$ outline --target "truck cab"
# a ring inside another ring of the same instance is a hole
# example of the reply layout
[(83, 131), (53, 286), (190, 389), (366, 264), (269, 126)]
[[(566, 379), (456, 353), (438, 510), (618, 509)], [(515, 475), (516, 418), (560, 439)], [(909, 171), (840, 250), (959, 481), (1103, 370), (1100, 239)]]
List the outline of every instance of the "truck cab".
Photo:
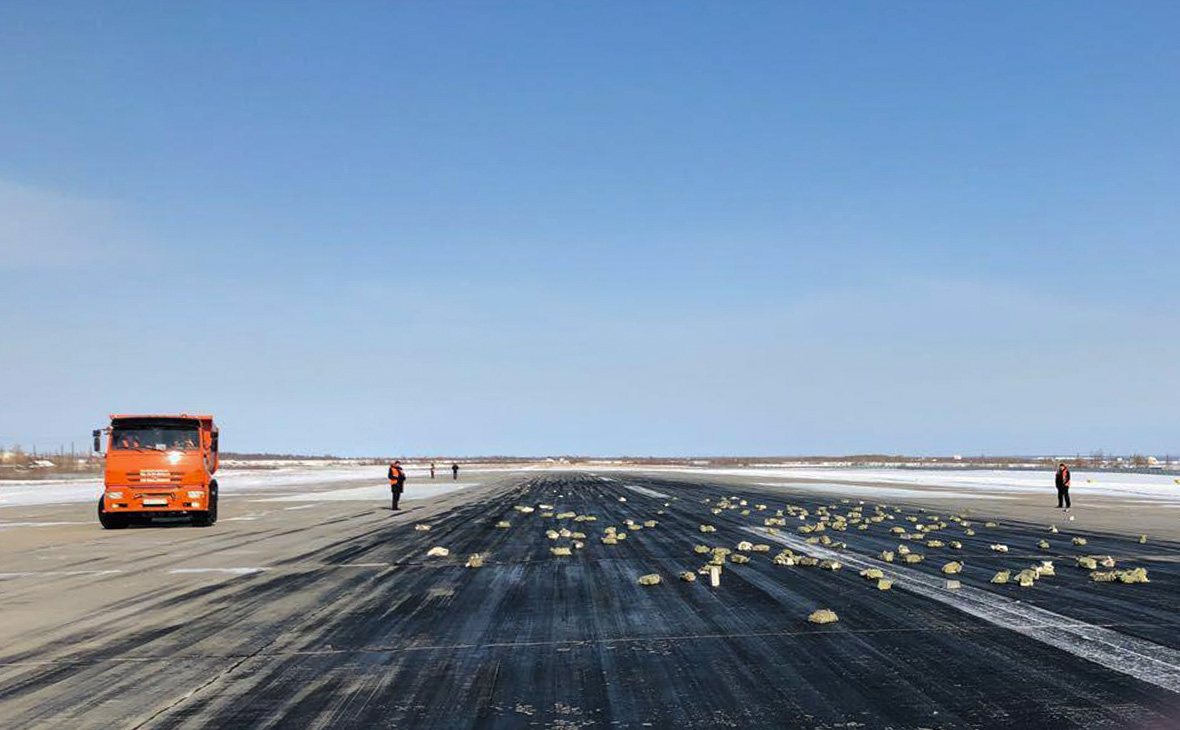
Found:
[(123, 529), (135, 521), (146, 521), (154, 517), (189, 517), (194, 526), (211, 526), (217, 521), (218, 485), (214, 476), (218, 467), (219, 432), (210, 415), (175, 415), (111, 415), (108, 428), (93, 431), (95, 452), (101, 452), (105, 435), (104, 492), (98, 503), (98, 520), (104, 529)]

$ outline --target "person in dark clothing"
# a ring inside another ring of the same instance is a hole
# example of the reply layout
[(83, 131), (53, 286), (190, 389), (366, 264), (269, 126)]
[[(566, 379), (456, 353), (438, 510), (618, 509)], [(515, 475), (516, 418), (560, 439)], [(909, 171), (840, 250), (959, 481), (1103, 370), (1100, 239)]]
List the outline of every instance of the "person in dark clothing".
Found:
[(430, 468), (430, 478), (433, 480), (435, 477), (436, 471), (436, 467), (434, 463), (431, 463)]
[(459, 471), (459, 466), (457, 463), (453, 463), (451, 468), (453, 475), (453, 480), (457, 480), (457, 478)]
[(1069, 492), (1070, 484), (1070, 473), (1066, 464), (1063, 462), (1059, 464), (1056, 474), (1056, 486), (1058, 498), (1058, 508), (1061, 508), (1068, 512), (1071, 508), (1071, 504)]
[(390, 466), (388, 470), (387, 477), (390, 483), (391, 495), (391, 510), (399, 510), (399, 501), (404, 489), (406, 475), (399, 461), (394, 461)]

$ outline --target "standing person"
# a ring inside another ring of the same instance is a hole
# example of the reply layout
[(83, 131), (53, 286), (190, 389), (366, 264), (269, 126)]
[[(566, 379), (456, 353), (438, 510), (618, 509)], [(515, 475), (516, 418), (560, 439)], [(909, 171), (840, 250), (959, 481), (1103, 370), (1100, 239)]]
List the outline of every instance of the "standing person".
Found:
[(391, 495), (391, 510), (399, 510), (398, 503), (403, 492), (406, 476), (404, 471), (400, 464), (400, 461), (395, 460), (389, 467), (387, 477), (390, 483)]
[(435, 478), (436, 468), (435, 463), (432, 462), (430, 466), (430, 477), (432, 480)]
[(459, 466), (457, 463), (453, 463), (451, 468), (453, 475), (453, 480), (457, 480), (457, 478), (459, 471)]
[(1070, 473), (1066, 464), (1063, 461), (1058, 467), (1055, 480), (1058, 498), (1058, 508), (1062, 508), (1069, 513), (1071, 506), (1069, 491), (1070, 485)]

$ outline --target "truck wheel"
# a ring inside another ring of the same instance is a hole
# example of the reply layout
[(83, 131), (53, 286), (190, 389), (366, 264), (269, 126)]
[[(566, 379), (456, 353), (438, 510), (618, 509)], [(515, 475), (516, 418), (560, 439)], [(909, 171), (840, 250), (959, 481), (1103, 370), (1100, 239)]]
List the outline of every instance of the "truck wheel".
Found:
[(218, 515), (218, 499), (217, 492), (214, 488), (211, 492), (209, 504), (209, 509), (206, 511), (194, 513), (192, 520), (193, 525), (199, 527), (209, 527), (216, 523)]
[(97, 508), (99, 522), (103, 529), (123, 529), (127, 527), (128, 523), (125, 517), (121, 515), (113, 515), (105, 512), (103, 508), (103, 498), (100, 497)]

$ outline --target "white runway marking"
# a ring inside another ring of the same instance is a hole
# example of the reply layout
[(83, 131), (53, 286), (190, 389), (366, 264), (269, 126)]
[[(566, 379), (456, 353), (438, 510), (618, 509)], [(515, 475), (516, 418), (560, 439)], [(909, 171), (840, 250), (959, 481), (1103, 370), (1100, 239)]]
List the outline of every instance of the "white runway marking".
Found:
[(743, 528), (748, 531), (767, 537), (813, 557), (836, 560), (854, 569), (877, 568), (896, 581), (894, 586), (940, 602), (1001, 627), (1006, 628), (1110, 669), (1180, 694), (1180, 651), (1083, 622), (1070, 617), (1010, 599), (998, 594), (964, 585), (956, 591), (945, 590), (944, 579), (882, 561), (832, 550), (791, 535), (769, 533), (765, 528)]
[(16, 522), (0, 523), (0, 530), (16, 527), (49, 527), (67, 525), (89, 525), (96, 524), (92, 521), (55, 521), (51, 522)]
[(296, 510), (300, 510), (313, 508), (321, 506), (318, 502), (314, 504), (302, 505), (287, 507), (282, 509), (289, 511)]
[(234, 568), (183, 568), (171, 569), (168, 573), (177, 574), (225, 573), (239, 575), (244, 575), (258, 573), (269, 570), (269, 568), (261, 567), (236, 567)]
[(669, 495), (647, 488), (634, 485), (625, 485), (626, 488), (641, 494), (660, 499), (668, 499)]

